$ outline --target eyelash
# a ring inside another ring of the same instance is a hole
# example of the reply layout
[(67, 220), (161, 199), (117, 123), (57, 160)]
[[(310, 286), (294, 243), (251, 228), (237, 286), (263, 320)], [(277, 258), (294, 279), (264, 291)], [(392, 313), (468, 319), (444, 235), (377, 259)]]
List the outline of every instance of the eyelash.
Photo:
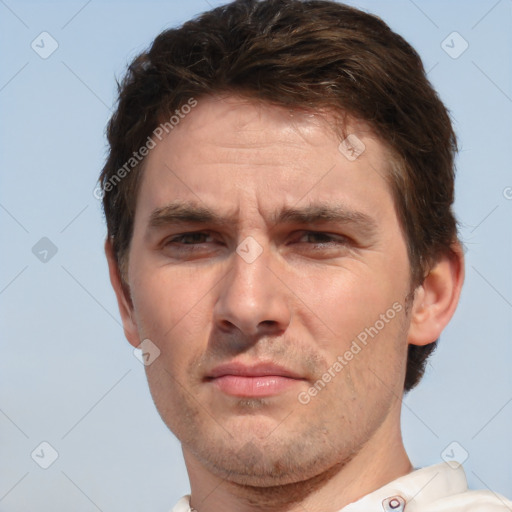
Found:
[[(201, 232), (191, 232), (189, 233), (184, 233), (180, 235), (174, 237), (166, 242), (165, 245), (167, 245), (170, 243), (175, 243), (177, 240), (192, 236), (205, 235), (210, 236), (209, 233)], [(182, 244), (185, 245), (196, 245), (194, 244)]]
[[(311, 243), (309, 245), (325, 248), (332, 245), (334, 243), (336, 244), (347, 245), (348, 241), (347, 237), (340, 235), (335, 235), (318, 231), (302, 231), (301, 238), (305, 236), (318, 236), (322, 238), (327, 238), (330, 240), (321, 242)], [(174, 244), (176, 248), (181, 244), (180, 250), (193, 250), (193, 247), (208, 242), (187, 243), (183, 243), (182, 240), (188, 237), (207, 236), (207, 237), (212, 235), (207, 232), (188, 232), (175, 236), (163, 243), (165, 247)], [(190, 246), (185, 249), (186, 246)]]
[(312, 235), (315, 236), (319, 236), (322, 238), (327, 238), (331, 239), (327, 242), (320, 242), (310, 244), (312, 245), (319, 245), (321, 246), (330, 245), (334, 242), (335, 243), (340, 243), (347, 244), (347, 238), (340, 235), (332, 235), (327, 233), (314, 231), (305, 231), (302, 236), (308, 236)]

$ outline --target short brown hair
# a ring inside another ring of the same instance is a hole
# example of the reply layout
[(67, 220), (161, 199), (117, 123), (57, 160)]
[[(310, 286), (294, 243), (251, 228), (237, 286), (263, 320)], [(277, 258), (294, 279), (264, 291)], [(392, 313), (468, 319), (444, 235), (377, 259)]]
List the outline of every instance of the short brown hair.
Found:
[[(209, 11), (177, 28), (164, 31), (154, 41), (149, 49), (133, 60), (120, 86), (118, 106), (108, 125), (109, 156), (100, 176), (108, 233), (122, 276), (126, 264), (133, 227), (137, 192), (142, 166), (135, 161), (133, 166), (125, 167), (135, 152), (145, 145), (153, 132), (161, 123), (193, 98), (220, 93), (232, 93), (290, 108), (329, 111), (351, 116), (367, 122), (389, 150), (392, 157), (388, 176), (399, 220), (407, 242), (413, 288), (421, 283), (433, 263), (442, 255), (450, 254), (457, 239), (456, 221), (451, 210), (454, 196), (454, 158), (457, 143), (448, 112), (428, 80), (420, 58), (414, 49), (379, 18), (346, 5), (326, 0), (238, 0)], [(427, 358), (438, 341), (425, 346), (409, 346), (405, 392), (415, 386), (423, 374)]]

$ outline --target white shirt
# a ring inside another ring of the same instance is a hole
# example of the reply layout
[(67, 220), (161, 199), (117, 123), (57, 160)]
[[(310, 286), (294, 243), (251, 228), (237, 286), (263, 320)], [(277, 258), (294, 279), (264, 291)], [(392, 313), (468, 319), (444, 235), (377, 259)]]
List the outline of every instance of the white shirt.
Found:
[[(512, 501), (491, 491), (472, 491), (468, 490), (465, 472), (461, 465), (455, 467), (446, 463), (436, 465), (416, 470), (389, 483), (379, 489), (344, 507), (338, 512), (403, 512), (406, 505), (406, 512), (512, 512)], [(189, 503), (191, 497), (187, 495), (180, 499), (171, 512), (192, 512)]]

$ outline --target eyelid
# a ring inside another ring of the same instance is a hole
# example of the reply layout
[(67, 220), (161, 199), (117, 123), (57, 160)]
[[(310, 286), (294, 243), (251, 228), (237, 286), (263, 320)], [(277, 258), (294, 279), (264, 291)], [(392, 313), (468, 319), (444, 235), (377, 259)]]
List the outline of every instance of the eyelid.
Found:
[(317, 230), (301, 230), (297, 232), (301, 237), (305, 235), (320, 235), (332, 239), (328, 242), (319, 242), (316, 244), (325, 244), (333, 242), (348, 242), (351, 240), (348, 236), (337, 233), (332, 233), (327, 231)]
[[(212, 233), (211, 232), (202, 230), (203, 231), (187, 231), (189, 232), (178, 233), (166, 238), (163, 242), (163, 246), (173, 242), (177, 239), (183, 238), (189, 236), (196, 236), (203, 235), (207, 237), (211, 237)], [(203, 243), (207, 243), (205, 242), (199, 242), (196, 244)], [(193, 244), (182, 244), (185, 245), (195, 245)]]
[[(328, 231), (309, 229), (303, 229), (301, 230), (297, 230), (292, 233), (292, 236), (296, 237), (297, 236), (301, 237), (307, 235), (322, 235), (330, 238), (334, 241), (338, 240), (345, 241), (351, 240), (348, 236), (337, 233), (328, 232)], [(176, 233), (166, 238), (163, 243), (165, 244), (173, 241), (182, 237), (198, 235), (211, 236), (215, 234), (208, 230), (198, 230), (196, 231), (188, 231), (180, 233)]]

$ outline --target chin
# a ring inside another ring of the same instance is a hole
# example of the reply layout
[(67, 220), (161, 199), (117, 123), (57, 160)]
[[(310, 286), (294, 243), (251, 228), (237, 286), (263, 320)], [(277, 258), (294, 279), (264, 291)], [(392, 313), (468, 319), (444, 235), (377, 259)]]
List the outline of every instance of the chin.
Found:
[(348, 457), (341, 462), (313, 457), (311, 460), (292, 460), (288, 454), (279, 458), (268, 459), (268, 455), (264, 460), (259, 459), (255, 460), (239, 458), (219, 459), (214, 462), (202, 460), (203, 465), (208, 466), (210, 471), (227, 483), (231, 484), (232, 493), (245, 500), (246, 504), (261, 507), (274, 508), (302, 502), (311, 494), (324, 486), (330, 480), (337, 475), (344, 465), (350, 461), (351, 457)]
[(336, 473), (350, 458), (337, 455), (331, 449), (326, 453), (319, 453), (317, 449), (314, 453), (309, 453), (301, 443), (293, 442), (289, 446), (260, 443), (256, 440), (245, 443), (238, 449), (232, 446), (224, 446), (223, 449), (212, 452), (211, 447), (203, 446), (199, 454), (196, 450), (196, 456), (203, 465), (220, 478), (242, 487), (265, 488), (302, 485), (306, 482), (329, 477), (334, 469)]

